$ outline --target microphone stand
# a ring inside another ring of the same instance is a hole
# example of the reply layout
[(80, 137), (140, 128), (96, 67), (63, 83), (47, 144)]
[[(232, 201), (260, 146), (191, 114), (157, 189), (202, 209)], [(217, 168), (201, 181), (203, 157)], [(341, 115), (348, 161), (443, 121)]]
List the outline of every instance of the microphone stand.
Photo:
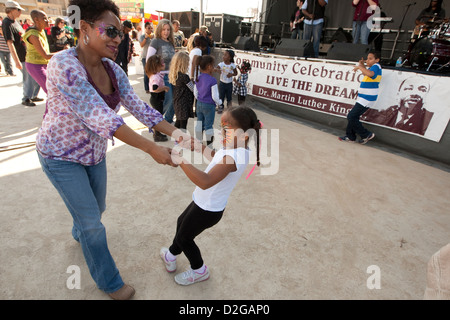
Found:
[(402, 19), (394, 41), (394, 44), (391, 52), (390, 59), (391, 62), (395, 51), (398, 40), (404, 20), (411, 6), (416, 4), (416, 2), (413, 3), (411, 3), (406, 6), (407, 7), (404, 14)]

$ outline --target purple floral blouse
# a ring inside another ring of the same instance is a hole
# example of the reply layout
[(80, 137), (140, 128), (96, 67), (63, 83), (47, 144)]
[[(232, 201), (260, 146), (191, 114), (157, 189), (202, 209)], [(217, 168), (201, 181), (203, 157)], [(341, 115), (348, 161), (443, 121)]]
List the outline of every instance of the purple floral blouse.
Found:
[(121, 116), (117, 115), (121, 105), (147, 127), (151, 128), (163, 120), (162, 115), (139, 98), (131, 86), (127, 76), (119, 66), (109, 59), (104, 58), (114, 72), (117, 82), (120, 95), (120, 102), (114, 108), (110, 108), (94, 86), (90, 83), (87, 71), (77, 58), (75, 47), (58, 53), (50, 60), (47, 70), (47, 84), (48, 94), (46, 110), (42, 124), (37, 136), (36, 147), (38, 151), (43, 157), (47, 158), (74, 162), (89, 166), (97, 164), (103, 160), (106, 154), (108, 139), (113, 140), (113, 136), (117, 129), (125, 123)]

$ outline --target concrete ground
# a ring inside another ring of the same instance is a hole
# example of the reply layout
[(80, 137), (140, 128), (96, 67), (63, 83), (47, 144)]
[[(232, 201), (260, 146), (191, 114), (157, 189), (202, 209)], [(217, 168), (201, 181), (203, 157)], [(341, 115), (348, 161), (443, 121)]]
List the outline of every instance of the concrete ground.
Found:
[[(190, 202), (194, 186), (180, 169), (156, 164), (149, 156), (116, 140), (115, 147), (110, 146), (107, 156), (108, 170), (107, 210), (102, 218), (107, 230), (109, 247), (124, 280), (136, 288), (135, 299), (156, 300), (212, 299), (273, 300), (329, 299), (422, 300), (425, 291), (427, 262), (434, 253), (449, 242), (450, 219), (449, 210), (450, 171), (387, 150), (377, 145), (376, 138), (365, 146), (339, 142), (336, 136), (325, 129), (304, 124), (300, 121), (269, 112), (254, 102), (250, 102), (267, 129), (272, 143), (271, 164), (256, 170), (248, 180), (243, 177), (233, 192), (221, 223), (199, 235), (197, 242), (211, 273), (210, 280), (187, 287), (180, 287), (165, 270), (159, 257), (159, 249), (170, 244), (175, 231), (176, 219)], [(0, 77), (0, 193), (2, 197), (0, 209), (0, 299), (110, 299), (107, 295), (97, 289), (87, 269), (80, 246), (71, 236), (72, 220), (63, 202), (40, 168), (33, 143), (43, 115), (45, 102), (32, 109), (21, 105), (22, 87), (19, 77)], [(131, 65), (130, 80), (141, 97), (149, 100), (143, 89), (142, 75), (136, 75)], [(152, 138), (127, 112), (121, 112), (127, 123), (147, 137)], [(180, 272), (188, 267), (188, 260), (182, 254), (178, 260)], [(70, 288), (71, 278), (80, 274), (80, 288)], [(275, 129), (279, 130), (279, 151), (274, 143)], [(279, 170), (270, 170), (277, 167), (275, 154), (279, 154)], [(192, 132), (193, 120), (189, 120), (189, 128)], [(165, 146), (173, 146), (173, 142), (164, 142)], [(79, 273), (70, 270), (79, 266)]]

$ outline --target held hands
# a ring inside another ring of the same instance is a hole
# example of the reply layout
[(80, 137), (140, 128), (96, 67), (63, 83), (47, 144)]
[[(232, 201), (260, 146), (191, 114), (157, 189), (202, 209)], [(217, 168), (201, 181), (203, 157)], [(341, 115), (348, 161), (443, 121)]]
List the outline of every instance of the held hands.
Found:
[(158, 163), (160, 164), (169, 165), (173, 167), (177, 167), (179, 165), (175, 163), (174, 163), (172, 159), (171, 152), (172, 154), (172, 149), (162, 146), (157, 145), (157, 146), (151, 149), (149, 153), (154, 160)]

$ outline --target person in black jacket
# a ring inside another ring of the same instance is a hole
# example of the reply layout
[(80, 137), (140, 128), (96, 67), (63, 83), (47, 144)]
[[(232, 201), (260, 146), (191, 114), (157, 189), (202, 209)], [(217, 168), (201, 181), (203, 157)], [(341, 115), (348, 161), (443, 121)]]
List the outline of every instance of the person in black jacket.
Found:
[(56, 18), (55, 20), (55, 24), (51, 29), (51, 38), (50, 51), (53, 52), (57, 52), (62, 50), (70, 48), (69, 37), (66, 33), (65, 24), (64, 20), (61, 18)]
[(122, 25), (123, 29), (124, 37), (119, 45), (118, 50), (117, 56), (115, 60), (116, 63), (121, 66), (125, 73), (128, 75), (128, 63), (130, 62), (132, 53), (133, 51), (133, 43), (131, 39), (130, 38), (129, 33), (133, 28), (133, 26), (130, 20), (125, 20)]

